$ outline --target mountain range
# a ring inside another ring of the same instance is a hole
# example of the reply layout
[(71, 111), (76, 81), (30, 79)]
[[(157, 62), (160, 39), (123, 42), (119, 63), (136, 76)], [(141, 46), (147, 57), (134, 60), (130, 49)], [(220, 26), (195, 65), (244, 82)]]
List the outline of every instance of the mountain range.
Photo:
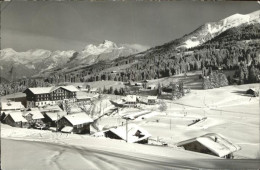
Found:
[(235, 14), (219, 21), (206, 23), (190, 33), (185, 35), (182, 37), (159, 46), (157, 46), (141, 52), (126, 45), (118, 45), (110, 41), (106, 40), (102, 43), (98, 45), (89, 44), (82, 51), (78, 52), (72, 50), (70, 51), (55, 51), (53, 52), (46, 50), (39, 49), (35, 50), (31, 50), (24, 52), (17, 52), (12, 49), (5, 49), (1, 50), (0, 64), (3, 68), (3, 73), (2, 77), (6, 78), (10, 80), (9, 74), (13, 64), (17, 70), (17, 77), (27, 76), (28, 77), (35, 75), (43, 75), (47, 76), (50, 74), (61, 73), (65, 71), (73, 73), (75, 69), (78, 71), (86, 66), (90, 66), (96, 67), (96, 64), (105, 61), (123, 60), (128, 57), (137, 58), (146, 58), (152, 56), (162, 56), (165, 54), (170, 55), (174, 53), (178, 53), (199, 47), (208, 42), (215, 39), (217, 37), (227, 33), (228, 31), (244, 26), (256, 25), (260, 23), (260, 10), (247, 14)]
[[(11, 48), (8, 48), (0, 50), (1, 54), (0, 59), (0, 66), (2, 70), (1, 76), (9, 80), (24, 77), (30, 77), (37, 74), (41, 74), (43, 72), (50, 72), (56, 69), (63, 68), (71, 68), (82, 65), (90, 65), (96, 63), (100, 61), (112, 60), (121, 56), (125, 56), (140, 52), (136, 49), (132, 48), (125, 44), (119, 45), (105, 39), (105, 41), (97, 46), (92, 44), (88, 45), (80, 52), (72, 50), (66, 51), (52, 51), (41, 49), (30, 50), (23, 52), (18, 52)], [(11, 75), (12, 71), (14, 73)]]

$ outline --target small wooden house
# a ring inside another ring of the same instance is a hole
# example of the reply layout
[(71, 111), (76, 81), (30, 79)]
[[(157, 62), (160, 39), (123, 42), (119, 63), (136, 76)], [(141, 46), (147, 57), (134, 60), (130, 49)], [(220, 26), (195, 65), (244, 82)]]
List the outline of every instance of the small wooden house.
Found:
[(38, 110), (32, 110), (30, 111), (26, 111), (23, 113), (23, 117), (31, 124), (36, 123), (42, 123), (44, 118), (44, 117), (40, 111)]
[(202, 153), (220, 157), (222, 158), (231, 159), (233, 158), (233, 152), (237, 151), (241, 149), (240, 147), (234, 144), (233, 144), (222, 136), (218, 135), (220, 134), (211, 133), (198, 137), (194, 138), (184, 141), (178, 143), (177, 146), (182, 147), (186, 150)]
[(4, 119), (4, 122), (9, 125), (15, 127), (28, 128), (29, 126), (29, 124), (27, 120), (22, 116), (22, 112), (12, 112), (8, 113)]
[(147, 103), (148, 105), (152, 105), (156, 104), (157, 100), (157, 96), (148, 96), (147, 99)]
[[(90, 125), (93, 121), (87, 114), (83, 113), (79, 113), (77, 114), (73, 114), (64, 116), (60, 119), (57, 122), (58, 129), (64, 132), (70, 133), (85, 134), (85, 133), (89, 134), (90, 132)], [(68, 128), (68, 126), (70, 127), (72, 128)], [(70, 129), (70, 131), (67, 130)], [(66, 129), (63, 129), (64, 128)]]
[(56, 124), (57, 120), (58, 120), (64, 116), (68, 115), (67, 114), (66, 112), (62, 111), (60, 112), (48, 112), (44, 113), (44, 122), (47, 124), (51, 127), (55, 127), (58, 125)]
[(148, 140), (151, 135), (144, 129), (140, 127), (135, 124), (128, 124), (126, 128), (126, 126), (121, 126), (116, 128), (112, 128), (104, 132), (104, 136), (109, 138), (116, 139), (124, 140), (128, 142), (129, 143), (139, 143), (144, 144), (148, 143)]

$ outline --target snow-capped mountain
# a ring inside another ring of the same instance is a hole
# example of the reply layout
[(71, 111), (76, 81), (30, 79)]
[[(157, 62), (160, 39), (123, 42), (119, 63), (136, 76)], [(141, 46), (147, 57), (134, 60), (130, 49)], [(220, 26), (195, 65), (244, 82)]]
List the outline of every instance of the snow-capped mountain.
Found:
[(55, 67), (63, 65), (68, 62), (75, 52), (76, 51), (70, 50), (72, 51), (56, 51), (52, 52), (48, 50), (40, 49), (30, 50), (23, 52), (18, 52), (13, 49), (9, 48), (1, 50), (0, 49), (1, 54), (0, 59), (0, 66), (2, 69), (2, 73), (1, 71), (2, 76), (10, 80), (10, 76), (12, 67), (14, 68), (14, 73), (15, 78), (19, 78), (24, 76), (26, 77), (31, 76), (46, 69), (55, 68)]
[(118, 45), (113, 42), (106, 40), (104, 42), (98, 45), (90, 44), (88, 45), (80, 52), (78, 54), (74, 59), (67, 63), (66, 67), (73, 67), (81, 65), (90, 65), (96, 63), (100, 61), (104, 61), (113, 60), (122, 56), (126, 56), (140, 52), (139, 50), (135, 49), (123, 44), (118, 44)]
[(202, 44), (207, 41), (217, 36), (228, 29), (239, 26), (243, 24), (249, 24), (260, 23), (260, 10), (244, 15), (242, 14), (235, 14), (226, 18), (223, 19), (217, 22), (213, 22), (207, 23), (203, 25), (194, 31), (178, 40), (179, 42), (177, 46), (175, 47), (180, 48), (190, 48), (195, 47)]
[(114, 43), (110, 41), (106, 40), (105, 41), (97, 46), (92, 44), (86, 46), (85, 48), (82, 52), (83, 54), (87, 56), (88, 55), (98, 55), (102, 53), (108, 53), (115, 49), (121, 49), (124, 47), (116, 47), (118, 46)]
[(127, 56), (139, 52), (141, 52), (136, 49), (123, 44), (118, 45), (110, 41), (106, 40), (104, 42), (98, 45), (88, 44), (81, 52), (77, 52), (73, 50), (65, 51), (52, 51), (41, 49), (30, 50), (23, 52), (18, 52), (11, 48), (0, 50), (1, 54), (0, 59), (0, 67), (2, 67), (2, 76), (10, 80), (10, 76), (9, 72), (13, 66), (15, 69), (16, 78), (20, 78), (24, 76), (29, 77), (35, 75), (40, 75), (45, 72), (51, 72), (56, 69), (70, 68), (75, 67), (82, 65), (88, 65), (96, 63), (100, 61), (108, 60), (112, 60), (122, 56)]

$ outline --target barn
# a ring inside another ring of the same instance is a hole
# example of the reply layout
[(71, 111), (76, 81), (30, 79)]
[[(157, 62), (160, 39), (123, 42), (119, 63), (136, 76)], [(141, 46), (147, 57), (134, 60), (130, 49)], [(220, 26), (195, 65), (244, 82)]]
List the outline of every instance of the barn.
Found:
[(29, 126), (29, 124), (27, 120), (22, 116), (22, 112), (14, 112), (16, 111), (8, 113), (4, 119), (4, 122), (9, 125), (15, 127), (28, 128)]
[[(126, 128), (126, 126), (122, 126), (114, 128), (112, 128), (106, 131), (104, 131), (104, 136), (109, 138), (116, 139), (124, 140), (128, 142), (129, 143), (136, 143), (147, 144), (148, 142), (148, 140), (151, 135), (144, 129), (140, 127), (135, 124), (128, 124)], [(126, 131), (127, 128), (127, 133)]]
[(209, 133), (199, 137), (194, 138), (180, 142), (176, 145), (179, 147), (183, 147), (186, 150), (202, 153), (220, 157), (222, 158), (231, 159), (233, 158), (233, 152), (237, 151), (241, 149), (240, 147), (234, 144), (233, 144), (222, 136), (218, 134), (213, 133)]

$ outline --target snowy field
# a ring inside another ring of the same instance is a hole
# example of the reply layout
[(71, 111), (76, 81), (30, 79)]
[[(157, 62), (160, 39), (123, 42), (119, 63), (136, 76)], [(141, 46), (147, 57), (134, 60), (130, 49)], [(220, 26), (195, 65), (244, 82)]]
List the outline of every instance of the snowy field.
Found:
[[(149, 113), (129, 122), (132, 122), (146, 129), (152, 135), (152, 139), (162, 141), (170, 145), (174, 145), (178, 142), (209, 133), (218, 133), (224, 136), (232, 142), (242, 147), (240, 151), (234, 153), (235, 159), (259, 159), (260, 155), (259, 151), (260, 147), (259, 125), (260, 121), (259, 114), (259, 98), (250, 96), (245, 94), (246, 89), (255, 87), (258, 90), (258, 84), (247, 84), (249, 85), (231, 86), (207, 90), (192, 90), (191, 93), (178, 100), (172, 101), (166, 101), (167, 105), (167, 110), (163, 112), (158, 111), (158, 105), (150, 106), (141, 105), (141, 109), (133, 108), (127, 108), (119, 111), (119, 113), (112, 116), (102, 118), (100, 122), (99, 122), (102, 127), (110, 125), (113, 126), (121, 125), (126, 122), (121, 117), (127, 114), (135, 114), (144, 110), (151, 112)], [(203, 118), (206, 117), (206, 119), (188, 127), (194, 120)]]
[[(158, 111), (158, 105), (150, 106), (143, 106), (140, 108), (134, 108), (120, 109), (118, 113), (103, 117), (99, 122), (100, 127), (120, 125), (125, 122), (121, 117), (127, 114), (138, 114), (139, 112), (148, 111), (148, 113), (130, 121), (146, 129), (152, 136), (151, 140), (157, 140), (167, 143), (170, 147), (136, 144), (131, 144), (123, 141), (104, 138), (98, 138), (87, 135), (66, 134), (28, 129), (13, 128), (7, 125), (1, 124), (1, 135), (2, 139), (1, 162), (3, 169), (43, 169), (152, 169), (168, 169), (172, 168), (176, 169), (209, 168), (229, 169), (235, 166), (239, 169), (247, 169), (251, 168), (256, 169), (260, 164), (251, 159), (260, 159), (259, 146), (259, 99), (243, 94), (250, 87), (256, 87), (258, 90), (258, 84), (249, 84), (251, 85), (231, 86), (209, 90), (192, 90), (191, 93), (178, 100), (172, 101), (166, 101), (167, 105), (167, 110), (162, 112)], [(243, 148), (239, 151), (234, 153), (235, 160), (225, 160), (212, 156), (183, 150), (175, 146), (176, 143), (191, 138), (206, 134), (207, 133), (218, 133), (224, 136), (229, 140)], [(194, 120), (203, 118), (206, 117), (206, 119), (188, 127)], [(105, 98), (101, 105), (111, 106), (108, 102), (108, 98)]]
[(21, 169), (31, 170), (40, 169), (50, 169), (54, 170), (73, 169), (77, 170), (94, 169), (92, 170), (101, 169), (141, 169), (209, 169), (218, 168), (222, 169), (241, 168), (255, 168), (260, 166), (256, 161), (244, 160), (227, 160), (204, 154), (186, 151), (177, 148), (173, 148), (158, 146), (153, 146), (138, 144), (132, 144), (117, 140), (102, 138), (96, 138), (86, 135), (82, 135), (55, 133), (48, 131), (37, 131), (37, 130), (13, 128), (2, 124), (2, 128), (1, 155), (2, 168), (6, 170)]

